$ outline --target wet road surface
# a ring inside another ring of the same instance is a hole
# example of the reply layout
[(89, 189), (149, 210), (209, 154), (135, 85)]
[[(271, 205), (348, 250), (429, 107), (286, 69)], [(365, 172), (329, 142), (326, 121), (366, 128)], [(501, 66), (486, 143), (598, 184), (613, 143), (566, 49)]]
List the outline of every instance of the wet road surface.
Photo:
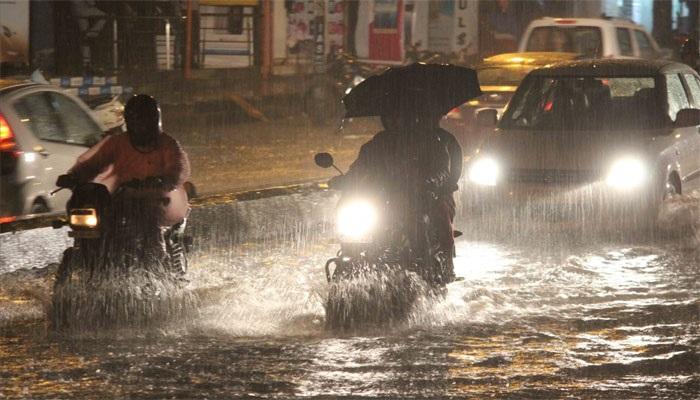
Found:
[(580, 398), (629, 399), (638, 398), (697, 399), (700, 388), (700, 289), (697, 253), (671, 244), (537, 247), (466, 241), (458, 242), (457, 274), (465, 280), (451, 284), (445, 299), (421, 301), (404, 327), (339, 335), (328, 332), (323, 327), (324, 261), (336, 251), (333, 244), (248, 245), (196, 255), (191, 270), (191, 289), (199, 292), (204, 304), (192, 323), (177, 322), (148, 332), (107, 332), (81, 337), (57, 337), (46, 333), (42, 308), (49, 291), (50, 269), (21, 270), (0, 274), (0, 398), (215, 398), (245, 396), (288, 398), (294, 396), (342, 397), (461, 398)]

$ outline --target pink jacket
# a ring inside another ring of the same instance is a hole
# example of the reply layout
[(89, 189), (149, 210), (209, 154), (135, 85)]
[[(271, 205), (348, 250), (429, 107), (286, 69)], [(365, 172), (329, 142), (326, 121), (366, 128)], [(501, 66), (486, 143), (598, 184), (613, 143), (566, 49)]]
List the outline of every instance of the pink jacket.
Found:
[(93, 181), (104, 184), (112, 192), (122, 184), (135, 179), (143, 179), (149, 177), (162, 177), (175, 184), (175, 190), (163, 194), (171, 199), (170, 205), (165, 209), (165, 218), (163, 225), (171, 225), (179, 221), (186, 216), (188, 209), (186, 192), (183, 187), (184, 182), (190, 177), (190, 167), (188, 157), (176, 140), (165, 133), (160, 133), (157, 149), (151, 152), (145, 153), (140, 152), (132, 146), (126, 133), (120, 133), (106, 138), (80, 156), (75, 164), (68, 172), (76, 176), (79, 181)]

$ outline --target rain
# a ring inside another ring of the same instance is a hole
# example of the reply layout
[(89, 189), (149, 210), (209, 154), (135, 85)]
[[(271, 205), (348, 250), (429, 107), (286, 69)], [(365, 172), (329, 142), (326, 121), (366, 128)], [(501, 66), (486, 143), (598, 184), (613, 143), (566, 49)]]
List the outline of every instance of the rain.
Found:
[(0, 71), (0, 399), (107, 398), (298, 398), (697, 399), (700, 395), (700, 173), (700, 1), (350, 0), (248, 0), (34, 1), (0, 3), (3, 31)]

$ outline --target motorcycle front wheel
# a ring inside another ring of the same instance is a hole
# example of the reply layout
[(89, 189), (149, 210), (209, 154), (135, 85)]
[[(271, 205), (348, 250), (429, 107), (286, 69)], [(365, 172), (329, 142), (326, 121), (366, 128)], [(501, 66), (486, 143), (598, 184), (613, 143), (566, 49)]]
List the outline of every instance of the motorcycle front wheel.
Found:
[(344, 262), (337, 266), (330, 284), (325, 306), (327, 328), (334, 331), (345, 331), (371, 327), (392, 325), (405, 321), (419, 296), (429, 293), (429, 287), (416, 273), (405, 270), (400, 265), (372, 264), (365, 261)]

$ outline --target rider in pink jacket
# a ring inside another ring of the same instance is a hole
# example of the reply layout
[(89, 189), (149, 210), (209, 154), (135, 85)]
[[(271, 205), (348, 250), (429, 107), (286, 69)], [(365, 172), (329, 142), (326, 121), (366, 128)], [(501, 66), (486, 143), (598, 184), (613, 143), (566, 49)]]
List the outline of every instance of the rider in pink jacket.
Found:
[(125, 119), (128, 132), (109, 136), (79, 157), (76, 164), (67, 172), (81, 182), (94, 181), (105, 185), (112, 193), (124, 183), (137, 179), (157, 178), (162, 182), (163, 196), (171, 199), (165, 208), (160, 224), (164, 226), (174, 225), (186, 217), (189, 209), (186, 192), (183, 185), (190, 175), (190, 169), (188, 157), (176, 140), (162, 131), (160, 111), (157, 101), (153, 97), (146, 95), (136, 95), (129, 100), (125, 108)]

